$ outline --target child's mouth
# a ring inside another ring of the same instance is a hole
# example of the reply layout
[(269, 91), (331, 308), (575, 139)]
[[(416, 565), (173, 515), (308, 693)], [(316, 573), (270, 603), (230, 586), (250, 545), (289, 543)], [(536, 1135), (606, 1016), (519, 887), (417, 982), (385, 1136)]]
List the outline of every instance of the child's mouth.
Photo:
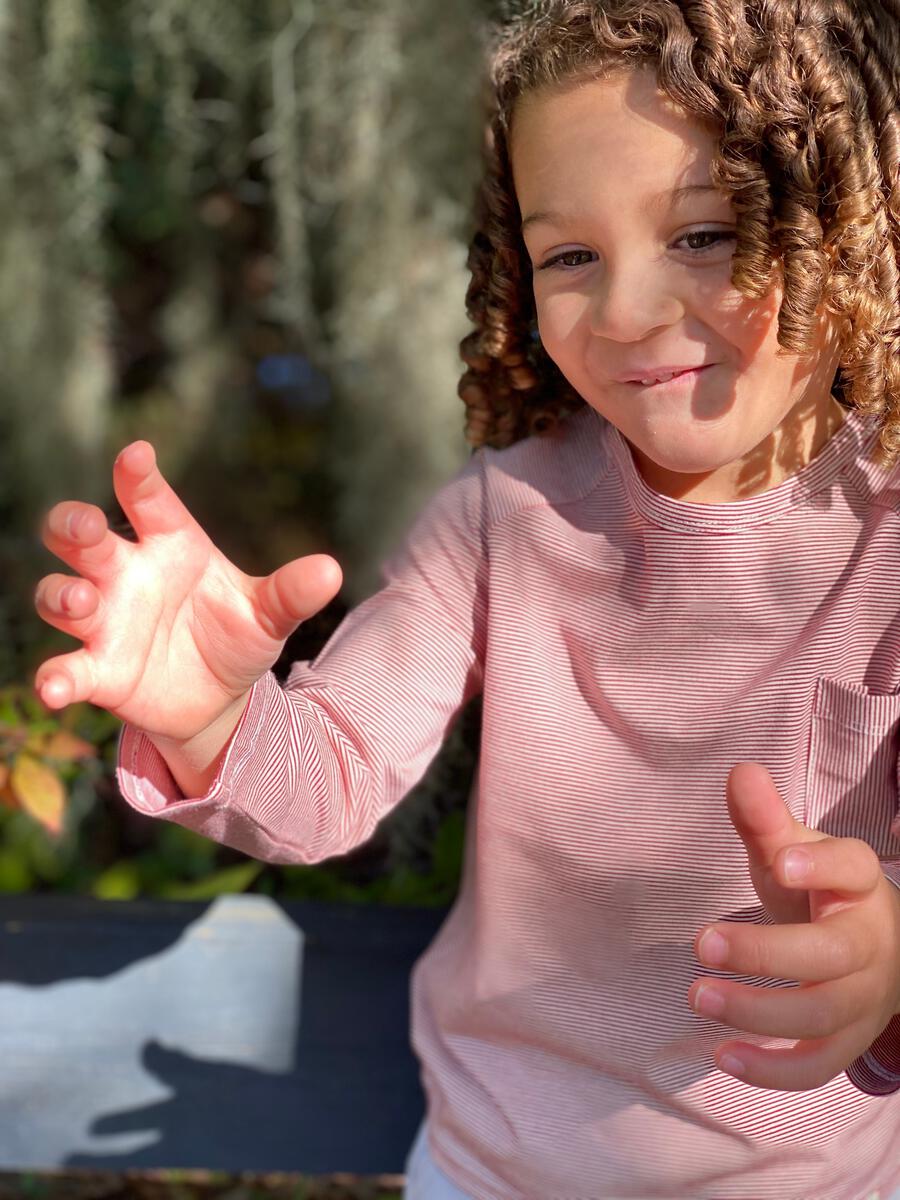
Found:
[(688, 370), (659, 382), (645, 383), (638, 380), (630, 381), (629, 386), (645, 390), (682, 389), (691, 385), (696, 378), (717, 364), (708, 364), (701, 367)]

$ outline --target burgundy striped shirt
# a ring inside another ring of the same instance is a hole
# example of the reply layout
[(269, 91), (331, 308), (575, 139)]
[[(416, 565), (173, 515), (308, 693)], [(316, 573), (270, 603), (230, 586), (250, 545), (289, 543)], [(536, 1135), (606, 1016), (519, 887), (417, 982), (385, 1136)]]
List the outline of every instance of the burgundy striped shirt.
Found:
[[(764, 763), (796, 819), (831, 835), (863, 838), (875, 849), (890, 880), (899, 886), (898, 743), (900, 728), (900, 471), (874, 467), (875, 417), (853, 411), (810, 464), (771, 490), (734, 503), (703, 505), (674, 500), (647, 487), (617, 429), (586, 406), (550, 436), (530, 438), (501, 451), (482, 449), (431, 500), (383, 571), (385, 586), (351, 612), (316, 659), (295, 663), (283, 689), (270, 672), (258, 681), (208, 795), (185, 799), (151, 742), (133, 727), (121, 731), (118, 778), (123, 795), (138, 811), (177, 822), (266, 862), (315, 863), (360, 845), (425, 772), (460, 708), (474, 693), (483, 692), (482, 752), (469, 806), (463, 881), (453, 910), (412, 973), (412, 1036), (428, 1100), (432, 1156), (442, 1172), (476, 1200), (640, 1197), (644, 1200), (861, 1200), (900, 1182), (900, 1017), (853, 1066), (818, 1089), (794, 1093), (751, 1087), (717, 1070), (712, 1050), (732, 1036), (775, 1048), (793, 1041), (741, 1033), (693, 1013), (685, 997), (693, 979), (718, 974), (696, 962), (691, 945), (700, 926), (717, 920), (770, 924), (751, 884), (743, 847), (725, 808), (725, 779), (736, 762)], [(720, 974), (766, 987), (798, 986), (780, 979)]]

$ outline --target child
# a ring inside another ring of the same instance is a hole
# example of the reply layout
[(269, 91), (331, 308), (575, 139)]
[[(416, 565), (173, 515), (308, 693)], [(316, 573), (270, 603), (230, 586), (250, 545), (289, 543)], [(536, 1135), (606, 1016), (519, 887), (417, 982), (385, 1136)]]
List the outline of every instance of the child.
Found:
[[(327, 555), (298, 559), (263, 579), (245, 576), (215, 549), (163, 479), (146, 441), (126, 446), (114, 464), (115, 489), (140, 542), (115, 537), (96, 506), (66, 501), (47, 514), (45, 545), (79, 574), (44, 578), (35, 601), (42, 618), (85, 644), (40, 666), (35, 686), (50, 707), (87, 699), (122, 717), (119, 784), (130, 804), (268, 861), (314, 863), (357, 847), (422, 775), (463, 703), (483, 691), (483, 736), (459, 900), (413, 974), (412, 1034), (429, 1108), (409, 1163), (408, 1199), (883, 1200), (900, 1184), (900, 831), (897, 796), (900, 725), (900, 367), (898, 363), (900, 7), (871, 0), (538, 0), (499, 29), (491, 64), (495, 98), (467, 301), (476, 329), (463, 343), (471, 461), (434, 497), (384, 571), (385, 587), (353, 611), (315, 661), (296, 663), (283, 689), (270, 671), (288, 634), (337, 592), (341, 572)], [(791, 847), (810, 871), (788, 878)]]

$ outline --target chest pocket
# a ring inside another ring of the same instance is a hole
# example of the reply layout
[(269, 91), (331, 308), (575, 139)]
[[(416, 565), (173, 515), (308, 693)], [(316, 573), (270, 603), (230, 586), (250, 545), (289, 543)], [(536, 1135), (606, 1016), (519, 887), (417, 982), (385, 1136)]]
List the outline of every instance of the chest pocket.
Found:
[(900, 748), (900, 694), (874, 692), (861, 685), (827, 677), (818, 677), (814, 699), (805, 796), (805, 825), (834, 837), (856, 837), (868, 843), (881, 858), (900, 856), (900, 822), (895, 835), (890, 828), (898, 815), (898, 752)]

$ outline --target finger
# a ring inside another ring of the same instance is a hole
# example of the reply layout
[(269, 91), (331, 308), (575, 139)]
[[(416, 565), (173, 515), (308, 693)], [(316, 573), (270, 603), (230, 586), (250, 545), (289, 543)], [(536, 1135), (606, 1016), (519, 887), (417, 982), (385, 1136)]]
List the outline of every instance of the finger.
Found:
[(35, 689), (40, 699), (48, 708), (59, 709), (73, 703), (89, 702), (94, 692), (94, 682), (91, 659), (85, 650), (81, 649), (65, 655), (55, 657), (42, 664), (35, 675)]
[[(841, 978), (868, 967), (875, 952), (874, 937), (865, 937), (866, 923), (861, 921), (856, 908), (836, 911), (815, 922), (765, 926), (740, 922), (717, 923), (703, 928), (698, 935), (694, 947), (698, 960), (706, 966), (740, 975), (804, 982), (818, 982)], [(709, 931), (720, 936), (725, 944), (721, 957), (710, 952)]]
[(205, 533), (157, 468), (154, 447), (147, 441), (136, 441), (123, 448), (116, 459), (113, 468), (113, 482), (117, 498), (139, 539), (158, 534), (168, 533), (189, 527), (206, 538)]
[(41, 531), (41, 540), (48, 550), (83, 576), (97, 583), (101, 582), (114, 572), (120, 547), (124, 547), (124, 541), (109, 530), (105, 514), (95, 505), (74, 501), (64, 501), (54, 506), (44, 519)]
[(753, 1086), (786, 1091), (804, 1091), (823, 1086), (840, 1073), (867, 1048), (865, 1028), (859, 1024), (831, 1037), (802, 1041), (789, 1048), (764, 1048), (745, 1042), (729, 1041), (716, 1048), (715, 1059), (719, 1069)]
[(783, 1038), (814, 1039), (828, 1037), (856, 1023), (860, 1014), (860, 991), (858, 983), (842, 980), (796, 987), (765, 988), (716, 979), (699, 981), (689, 989), (688, 1001), (697, 1014), (729, 1027), (751, 1033)]
[(96, 623), (92, 618), (96, 615), (99, 603), (99, 596), (95, 587), (86, 580), (59, 574), (44, 577), (38, 585), (35, 595), (35, 606), (39, 616), (48, 624), (61, 631), (84, 640), (89, 637)]
[(325, 554), (316, 554), (294, 560), (259, 581), (256, 592), (257, 618), (262, 626), (275, 640), (284, 641), (299, 624), (321, 610), (338, 592), (342, 583), (342, 571), (336, 560)]
[[(839, 838), (827, 837), (819, 841), (803, 843), (783, 848), (776, 856), (774, 867), (777, 877), (784, 886), (805, 889), (827, 889), (851, 898), (856, 898), (874, 891), (884, 877), (876, 852), (863, 840), (849, 837)], [(787, 869), (792, 859), (796, 861), (802, 872), (790, 876)]]
[(790, 813), (767, 769), (757, 762), (740, 762), (730, 771), (726, 783), (726, 801), (731, 821), (744, 842), (751, 866), (770, 866), (777, 852), (788, 840), (796, 842), (799, 823)]

